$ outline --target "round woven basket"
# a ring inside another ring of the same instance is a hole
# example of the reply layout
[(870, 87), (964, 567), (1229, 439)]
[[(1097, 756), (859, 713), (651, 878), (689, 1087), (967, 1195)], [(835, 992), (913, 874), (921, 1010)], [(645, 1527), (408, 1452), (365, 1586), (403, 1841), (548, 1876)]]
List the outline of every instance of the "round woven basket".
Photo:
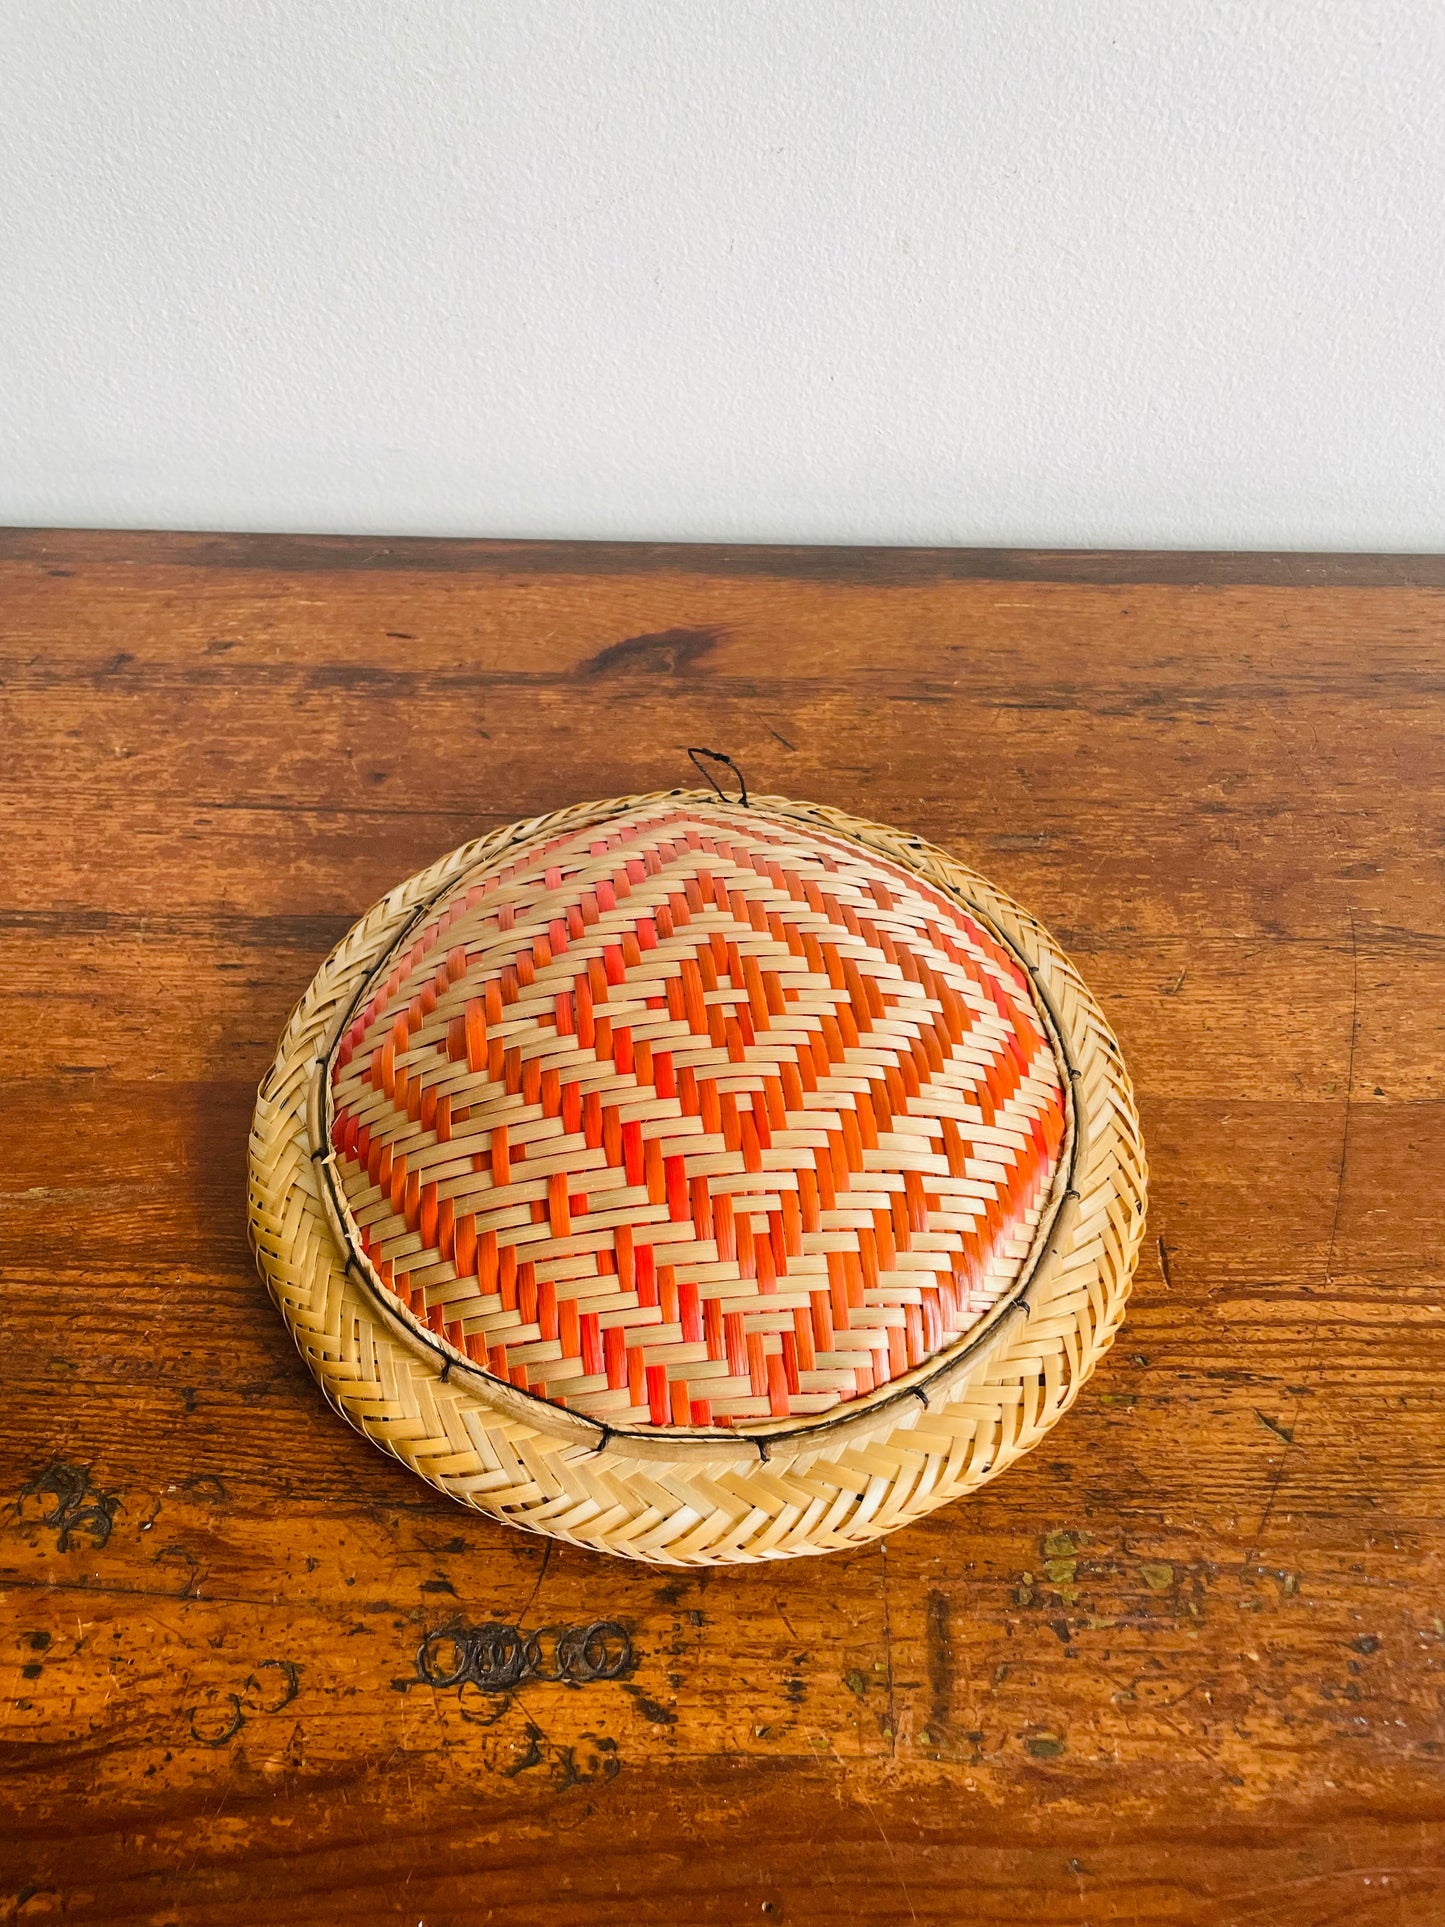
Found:
[(1119, 1325), (1145, 1217), (1145, 1163), (1133, 1098), (1114, 1038), (1073, 968), (1037, 923), (971, 871), (921, 840), (815, 805), (681, 790), (583, 805), (511, 826), (456, 850), (384, 897), (329, 956), (294, 1012), (258, 1097), (250, 1144), (249, 1229), (260, 1269), (304, 1357), (333, 1405), (359, 1429), (459, 1502), (596, 1550), (677, 1566), (821, 1553), (871, 1540), (980, 1485), (1033, 1445), (1071, 1403)]

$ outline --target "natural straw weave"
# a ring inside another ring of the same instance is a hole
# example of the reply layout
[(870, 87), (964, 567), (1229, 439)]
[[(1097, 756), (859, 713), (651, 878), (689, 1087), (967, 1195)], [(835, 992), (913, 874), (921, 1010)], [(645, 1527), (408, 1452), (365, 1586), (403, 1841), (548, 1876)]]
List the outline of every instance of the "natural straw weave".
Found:
[(873, 1538), (976, 1486), (1031, 1446), (1070, 1402), (1117, 1329), (1143, 1224), (1144, 1163), (1132, 1098), (1113, 1038), (1075, 972), (1039, 926), (974, 874), (919, 840), (819, 807), (766, 798), (745, 807), (682, 791), (579, 807), (513, 826), (456, 851), (386, 897), (346, 936), (295, 1011), (258, 1099), (251, 1145), (250, 1228), (262, 1273), (323, 1389), (351, 1421), (453, 1497), (526, 1526), (600, 1549), (670, 1564), (716, 1563), (824, 1551)]

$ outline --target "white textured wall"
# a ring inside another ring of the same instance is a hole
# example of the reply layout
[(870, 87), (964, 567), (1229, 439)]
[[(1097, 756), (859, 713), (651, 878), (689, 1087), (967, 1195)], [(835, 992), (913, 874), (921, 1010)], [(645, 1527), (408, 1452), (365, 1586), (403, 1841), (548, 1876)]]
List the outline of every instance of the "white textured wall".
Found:
[(1445, 548), (1445, 9), (1438, 0), (672, 0), (0, 0), (0, 520), (51, 523), (762, 540)]

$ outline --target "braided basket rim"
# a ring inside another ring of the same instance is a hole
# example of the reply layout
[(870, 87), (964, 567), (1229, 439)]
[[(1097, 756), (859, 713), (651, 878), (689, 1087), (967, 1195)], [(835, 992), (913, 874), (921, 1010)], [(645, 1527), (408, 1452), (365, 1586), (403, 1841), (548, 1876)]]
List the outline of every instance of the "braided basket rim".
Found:
[[(343, 1417), (451, 1496), (513, 1522), (600, 1549), (669, 1564), (719, 1563), (829, 1550), (875, 1537), (984, 1482), (1039, 1439), (1074, 1399), (1119, 1325), (1143, 1229), (1147, 1171), (1132, 1091), (1114, 1036), (1068, 958), (1036, 920), (974, 871), (923, 839), (822, 805), (763, 795), (723, 810), (774, 815), (848, 839), (940, 890), (986, 924), (1022, 966), (1063, 1075), (1068, 1131), (1047, 1205), (1013, 1285), (985, 1319), (903, 1377), (827, 1413), (757, 1421), (725, 1431), (673, 1426), (651, 1434), (614, 1427), (498, 1380), (444, 1346), (374, 1278), (350, 1236), (329, 1140), (330, 1065), (352, 1011), (426, 910), (472, 868), (531, 842), (666, 802), (720, 808), (712, 792), (680, 788), (585, 803), (508, 825), (460, 846), (390, 891), (343, 936), (296, 1005), (258, 1095), (249, 1148), (249, 1232), (259, 1269), (307, 1364)], [(873, 1468), (860, 1495), (849, 1458), (899, 1460), (883, 1492)], [(837, 1502), (819, 1509), (818, 1465), (849, 1474)], [(688, 1482), (702, 1482), (715, 1500), (720, 1478), (728, 1490), (703, 1526)], [(809, 1506), (750, 1488), (788, 1486), (788, 1469), (814, 1497)], [(972, 1449), (957, 1449), (962, 1430), (972, 1433)]]

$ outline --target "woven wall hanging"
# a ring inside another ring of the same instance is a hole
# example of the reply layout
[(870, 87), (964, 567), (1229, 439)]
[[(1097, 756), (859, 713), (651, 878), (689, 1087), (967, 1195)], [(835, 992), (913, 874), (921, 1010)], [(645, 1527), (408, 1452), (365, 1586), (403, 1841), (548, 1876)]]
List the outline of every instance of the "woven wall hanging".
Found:
[(1119, 1326), (1143, 1223), (1146, 1173), (1137, 1117), (1116, 1042), (1078, 975), (1039, 925), (970, 870), (918, 839), (814, 805), (678, 791), (574, 807), (470, 842), (394, 890), (359, 921), (322, 967), (289, 1022), (257, 1102), (250, 1147), (250, 1229), (261, 1272), (324, 1393), (352, 1423), (454, 1499), (542, 1533), (635, 1558), (683, 1566), (774, 1558), (859, 1545), (977, 1487), (1034, 1444), (1070, 1404)]

